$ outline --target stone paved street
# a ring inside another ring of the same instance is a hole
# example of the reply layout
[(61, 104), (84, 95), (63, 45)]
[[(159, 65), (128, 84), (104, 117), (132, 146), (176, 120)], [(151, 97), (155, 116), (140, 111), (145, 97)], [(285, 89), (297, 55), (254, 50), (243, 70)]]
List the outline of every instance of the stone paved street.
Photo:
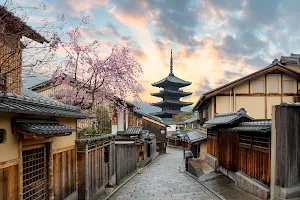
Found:
[(112, 196), (109, 200), (128, 199), (136, 199), (141, 200), (145, 199), (150, 200), (156, 200), (160, 199), (165, 200), (190, 200), (194, 199), (201, 200), (219, 200), (219, 198), (192, 178), (184, 173), (184, 165), (183, 154), (182, 150), (173, 148), (167, 148), (167, 154), (162, 156), (156, 161), (137, 175), (127, 183)]

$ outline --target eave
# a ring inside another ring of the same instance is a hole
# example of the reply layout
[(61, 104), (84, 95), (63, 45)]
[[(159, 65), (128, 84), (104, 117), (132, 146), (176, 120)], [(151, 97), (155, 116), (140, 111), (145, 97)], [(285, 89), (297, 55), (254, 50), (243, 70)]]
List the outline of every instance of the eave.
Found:
[(155, 103), (151, 103), (150, 105), (155, 106), (162, 106), (171, 105), (179, 107), (188, 106), (193, 104), (190, 102), (185, 102), (173, 100), (166, 100), (164, 101)]

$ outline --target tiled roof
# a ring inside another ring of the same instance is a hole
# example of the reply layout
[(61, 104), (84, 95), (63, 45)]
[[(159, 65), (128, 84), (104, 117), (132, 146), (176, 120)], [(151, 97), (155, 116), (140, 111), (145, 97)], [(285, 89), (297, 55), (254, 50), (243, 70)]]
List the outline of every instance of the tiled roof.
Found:
[(239, 111), (229, 113), (219, 114), (215, 114), (215, 116), (211, 119), (205, 122), (204, 127), (207, 128), (211, 128), (218, 125), (225, 125), (232, 124), (236, 122), (241, 119), (248, 121), (252, 120), (254, 118), (252, 118), (246, 114), (246, 110), (243, 108), (242, 108), (238, 110)]
[(191, 143), (196, 142), (204, 140), (207, 138), (207, 135), (204, 133), (198, 130), (193, 130), (188, 132), (187, 131), (186, 136)]
[(14, 15), (15, 14), (11, 12), (6, 9), (6, 7), (2, 6), (0, 6), (0, 17), (1, 19), (6, 25), (7, 26), (13, 30), (11, 31), (18, 31), (18, 34), (24, 35), (25, 36), (40, 43), (48, 42), (50, 42), (23, 21), (18, 17)]
[(159, 96), (157, 97), (165, 96), (170, 94), (175, 95), (182, 97), (188, 96), (192, 94), (192, 92), (184, 92), (181, 90), (176, 91), (172, 90), (164, 89), (157, 93), (151, 93), (152, 96)]
[(41, 135), (45, 136), (46, 135), (68, 135), (72, 133), (72, 132), (76, 130), (72, 128), (58, 123), (58, 121), (43, 120), (25, 119), (16, 119), (15, 122), (16, 129), (17, 128), (24, 130), (30, 134)]
[(159, 81), (152, 84), (152, 86), (161, 87), (165, 82), (169, 82), (177, 84), (184, 86), (192, 85), (191, 84), (191, 82), (186, 81), (179, 78), (173, 75), (169, 75), (169, 76)]
[(228, 129), (232, 131), (245, 132), (267, 132), (271, 131), (272, 121), (273, 120), (267, 119), (265, 120), (255, 120), (248, 122), (243, 122), (238, 125), (238, 126)]
[(192, 103), (190, 102), (185, 102), (177, 100), (163, 100), (165, 101), (155, 103), (151, 103), (151, 105), (156, 106), (160, 106), (168, 104), (170, 104), (184, 106), (192, 105)]
[(112, 134), (105, 134), (103, 135), (96, 136), (85, 138), (80, 138), (75, 140), (76, 143), (88, 143), (92, 142), (99, 141), (109, 138), (113, 138), (115, 136)]
[(81, 112), (79, 108), (61, 103), (50, 98), (39, 94), (30, 90), (26, 89), (22, 89), (22, 94), (18, 95), (10, 93), (0, 93), (0, 112), (7, 112), (18, 113), (38, 115), (55, 116), (75, 118), (89, 118), (89, 116)]
[(142, 130), (143, 132), (143, 128), (140, 126), (129, 126), (126, 131), (122, 132), (124, 133), (118, 132), (117, 131), (117, 135), (141, 135), (143, 134)]
[(280, 106), (283, 107), (300, 107), (300, 102), (293, 103), (291, 102), (288, 103), (284, 102), (285, 103), (281, 103)]

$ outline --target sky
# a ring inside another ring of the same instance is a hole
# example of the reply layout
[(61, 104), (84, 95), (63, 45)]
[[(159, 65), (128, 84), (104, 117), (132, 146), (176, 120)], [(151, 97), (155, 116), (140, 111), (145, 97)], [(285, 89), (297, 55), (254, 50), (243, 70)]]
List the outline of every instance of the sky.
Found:
[[(184, 91), (193, 92), (191, 96), (181, 100), (196, 103), (200, 96), (205, 92), (253, 72), (265, 67), (276, 58), (293, 53), (299, 53), (300, 37), (299, 32), (300, 26), (298, 22), (300, 15), (298, 9), (300, 5), (299, 0), (207, 0), (76, 0), (47, 0), (43, 2), (48, 9), (29, 14), (28, 23), (34, 27), (44, 18), (54, 21), (58, 13), (63, 13), (65, 17), (64, 22), (67, 28), (78, 25), (83, 16), (91, 16), (91, 24), (83, 28), (84, 35), (88, 38), (98, 39), (105, 53), (109, 51), (114, 44), (123, 44), (132, 48), (135, 56), (142, 66), (143, 72), (138, 81), (142, 84), (141, 97), (143, 101), (139, 104), (145, 112), (154, 112), (160, 110), (148, 105), (150, 103), (162, 100), (149, 94), (161, 90), (150, 85), (169, 75), (170, 49), (173, 49), (174, 73), (179, 78), (192, 82), (190, 86), (183, 88)], [(17, 3), (28, 6), (41, 3), (39, 1), (23, 0), (18, 0)], [(40, 81), (45, 77), (41, 77), (30, 81), (31, 85)], [(191, 105), (184, 110), (191, 110)]]

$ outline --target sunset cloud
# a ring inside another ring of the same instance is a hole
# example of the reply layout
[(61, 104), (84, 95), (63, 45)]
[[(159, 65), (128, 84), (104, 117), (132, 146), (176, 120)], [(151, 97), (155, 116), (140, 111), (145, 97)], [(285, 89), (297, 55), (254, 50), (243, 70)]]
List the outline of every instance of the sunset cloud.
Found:
[[(161, 80), (169, 74), (170, 49), (173, 49), (174, 67), (175, 75), (187, 81), (191, 81), (192, 85), (182, 89), (193, 92), (191, 96), (184, 99), (195, 103), (202, 94), (208, 91), (267, 66), (273, 59), (278, 58), (282, 55), (288, 55), (292, 52), (299, 53), (300, 37), (297, 33), (300, 29), (299, 20), (300, 14), (298, 10), (300, 6), (300, 1), (296, 0), (285, 1), (281, 0), (232, 0), (228, 1), (212, 0), (184, 0), (180, 1), (168, 0), (161, 1), (153, 0), (93, 0), (85, 1), (65, 0), (52, 6), (53, 10), (63, 11), (66, 15), (66, 24), (74, 24), (84, 15), (90, 15), (93, 22), (93, 26), (87, 26), (80, 28), (87, 41), (94, 39), (99, 40), (103, 51), (103, 55), (108, 54), (114, 44), (122, 44), (131, 47), (133, 54), (140, 63), (145, 74), (140, 75), (142, 106), (149, 110), (158, 111), (147, 103), (161, 100), (150, 95), (151, 92), (158, 92), (159, 88), (152, 87), (151, 83)], [(34, 15), (32, 23), (37, 23), (42, 16)], [(46, 12), (47, 17), (55, 17), (56, 13), (51, 16)]]

